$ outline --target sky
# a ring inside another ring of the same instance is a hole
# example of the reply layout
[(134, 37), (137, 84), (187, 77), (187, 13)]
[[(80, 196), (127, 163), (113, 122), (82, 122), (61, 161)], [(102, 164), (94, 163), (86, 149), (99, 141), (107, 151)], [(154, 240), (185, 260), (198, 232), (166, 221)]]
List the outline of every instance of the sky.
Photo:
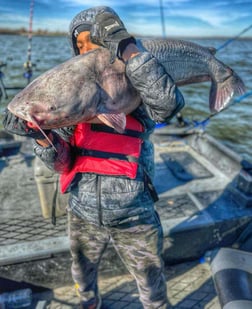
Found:
[[(103, 5), (112, 7), (119, 15), (130, 33), (146, 36), (152, 35), (156, 36), (179, 37), (208, 37), (215, 36), (234, 37), (252, 24), (252, 0), (105, 0), (101, 1), (97, 0), (34, 0), (33, 17), (32, 26), (34, 30), (41, 29), (45, 30), (67, 32), (69, 24), (73, 17), (80, 11), (94, 6)], [(0, 28), (29, 28), (30, 0), (0, 0)], [(252, 28), (243, 35), (243, 37), (252, 37)], [(162, 28), (160, 6), (163, 8), (164, 24)]]

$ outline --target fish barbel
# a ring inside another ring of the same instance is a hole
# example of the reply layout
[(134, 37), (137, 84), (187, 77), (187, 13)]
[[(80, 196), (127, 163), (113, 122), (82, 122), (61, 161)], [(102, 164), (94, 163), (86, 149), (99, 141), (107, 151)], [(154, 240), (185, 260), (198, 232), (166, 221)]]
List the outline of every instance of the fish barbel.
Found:
[[(51, 129), (69, 126), (98, 119), (122, 133), (126, 122), (125, 115), (137, 108), (141, 102), (140, 95), (133, 87), (125, 74), (125, 67), (124, 62), (117, 60), (111, 65), (109, 51), (104, 48), (99, 48), (82, 55), (76, 56), (57, 66), (47, 71), (38, 77), (16, 95), (8, 105), (8, 109), (17, 116), (32, 123), (33, 121), (43, 129)], [(212, 112), (218, 112), (228, 105), (232, 98), (236, 95), (244, 93), (245, 89), (243, 82), (234, 71), (216, 58), (212, 49), (190, 42), (178, 40), (142, 39), (137, 42), (140, 49), (149, 51), (160, 61), (174, 81), (179, 86), (206, 81), (211, 81), (211, 86), (209, 100), (209, 107)]]

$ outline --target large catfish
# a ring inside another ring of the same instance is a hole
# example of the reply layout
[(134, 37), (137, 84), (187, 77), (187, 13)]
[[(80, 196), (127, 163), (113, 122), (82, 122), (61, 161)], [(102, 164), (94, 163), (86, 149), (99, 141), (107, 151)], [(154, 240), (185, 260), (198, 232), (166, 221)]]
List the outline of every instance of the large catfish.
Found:
[[(122, 133), (125, 125), (125, 115), (134, 110), (141, 102), (140, 95), (132, 86), (125, 74), (125, 66), (122, 61), (117, 60), (111, 65), (109, 52), (103, 48), (99, 48), (83, 55), (77, 56), (55, 67), (41, 75), (15, 96), (8, 106), (9, 110), (17, 116), (25, 120), (33, 123), (44, 129), (58, 128), (98, 119)], [(188, 41), (172, 40), (147, 39), (138, 41), (139, 48), (150, 51), (163, 65), (178, 86), (198, 82), (210, 80), (211, 86), (209, 102), (210, 110), (214, 112), (222, 110), (235, 95), (243, 94), (245, 88), (243, 82), (233, 70), (215, 58), (213, 50)]]

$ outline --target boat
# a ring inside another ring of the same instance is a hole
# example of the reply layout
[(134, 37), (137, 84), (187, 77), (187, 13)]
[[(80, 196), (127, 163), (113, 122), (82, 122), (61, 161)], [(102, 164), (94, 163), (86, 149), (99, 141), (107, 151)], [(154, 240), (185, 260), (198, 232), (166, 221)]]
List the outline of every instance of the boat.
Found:
[[(164, 233), (164, 241), (163, 258), (166, 265), (178, 265), (192, 261), (206, 261), (210, 263), (218, 295), (222, 307), (229, 302), (226, 292), (230, 290), (232, 284), (226, 284), (226, 274), (219, 276), (219, 272), (223, 273), (223, 269), (218, 265), (223, 264), (239, 272), (240, 262), (251, 258), (252, 242), (252, 164), (244, 160), (239, 155), (211, 136), (203, 128), (196, 128), (192, 123), (185, 121), (181, 115), (177, 115), (177, 121), (161, 126), (157, 126), (152, 137), (155, 148), (155, 157), (156, 173), (154, 183), (159, 198), (155, 205), (160, 218)], [(0, 153), (1, 189), (4, 194), (4, 200), (2, 204), (8, 206), (8, 215), (2, 214), (0, 221), (0, 267), (2, 272), (7, 277), (3, 284), (18, 287), (14, 284), (20, 278), (17, 274), (25, 273), (19, 268), (14, 274), (11, 270), (27, 262), (29, 268), (32, 261), (51, 259), (55, 256), (69, 253), (69, 245), (66, 233), (66, 216), (65, 212), (68, 196), (59, 194), (58, 175), (47, 169), (40, 160), (33, 155), (32, 146), (29, 139), (4, 135), (1, 130), (0, 139)], [(111, 246), (104, 256), (104, 268), (111, 277), (119, 275), (125, 270), (118, 256)], [(245, 293), (242, 297), (250, 300), (246, 305), (251, 308), (252, 297), (245, 288)], [(2, 84), (2, 95), (7, 88)], [(247, 308), (239, 303), (237, 308)], [(230, 263), (222, 263), (230, 257)], [(248, 261), (246, 271), (251, 267)], [(13, 198), (14, 193), (21, 198)], [(248, 281), (246, 287), (251, 288)], [(239, 281), (240, 286), (245, 284)], [(69, 257), (65, 258), (69, 263)], [(15, 282), (9, 282), (12, 278)], [(34, 291), (39, 287), (33, 287)], [(233, 290), (231, 296), (235, 294)]]
[[(213, 252), (218, 252), (220, 248), (241, 249), (245, 246), (246, 253), (252, 251), (252, 245), (250, 234), (252, 218), (252, 181), (251, 164), (203, 130), (195, 127), (180, 118), (179, 122), (174, 122), (164, 126), (157, 126), (151, 137), (155, 148), (155, 163), (156, 171), (154, 183), (159, 199), (155, 205), (159, 214), (164, 233), (164, 244), (163, 257), (166, 265), (174, 265), (190, 261), (213, 258)], [(8, 139), (0, 140), (0, 145), (9, 145), (11, 149), (16, 142), (20, 147), (18, 151), (0, 153), (2, 165), (2, 182), (5, 182), (4, 172), (11, 168), (13, 163), (18, 164), (12, 181), (17, 188), (15, 194), (23, 193), (19, 208), (27, 207), (28, 191), (36, 199), (31, 202), (35, 210), (30, 209), (28, 213), (15, 213), (16, 204), (10, 199), (8, 206), (13, 216), (10, 223), (4, 215), (1, 219), (0, 235), (4, 238), (4, 227), (8, 224), (8, 228), (15, 232), (15, 226), (19, 226), (21, 219), (28, 229), (33, 220), (40, 222), (44, 220), (43, 228), (41, 223), (34, 232), (38, 234), (44, 227), (46, 236), (38, 241), (33, 237), (22, 237), (17, 241), (1, 241), (0, 266), (9, 266), (19, 263), (44, 259), (57, 254), (63, 254), (69, 252), (69, 244), (65, 230), (66, 224), (65, 208), (67, 204), (68, 195), (61, 195), (58, 190), (58, 176), (44, 166), (42, 162), (33, 155), (30, 140), (24, 137), (11, 140), (8, 135)], [(113, 276), (120, 274), (122, 270), (121, 262), (111, 246), (104, 256), (106, 267), (110, 269)], [(28, 186), (21, 187), (14, 183), (17, 179), (20, 172), (25, 174), (24, 180), (29, 177)], [(56, 222), (56, 226), (51, 224), (52, 217)], [(13, 188), (3, 183), (3, 188)], [(13, 192), (5, 193), (10, 198)], [(28, 216), (26, 222), (23, 216)]]
[[(159, 199), (155, 205), (160, 217), (164, 232), (164, 261), (170, 264), (201, 258), (210, 250), (225, 246), (232, 246), (242, 232), (250, 224), (252, 217), (252, 185), (251, 164), (243, 159), (236, 153), (200, 129), (195, 129), (187, 125), (176, 124), (172, 124), (156, 128), (152, 138), (155, 149), (155, 178), (154, 183)], [(41, 213), (44, 219), (54, 217), (64, 216), (68, 195), (62, 195), (58, 189), (58, 175), (46, 168), (42, 162), (33, 156), (25, 154), (31, 159), (34, 170), (34, 177), (38, 191)], [(10, 140), (0, 143), (0, 147), (9, 145), (11, 150), (16, 144), (20, 147), (20, 143), (24, 143), (27, 148), (27, 142), (25, 138), (23, 142)], [(68, 242), (63, 240), (65, 249), (68, 249)], [(14, 154), (10, 151), (9, 158)], [(54, 247), (55, 251), (61, 249)]]
[[(159, 199), (155, 205), (160, 218), (164, 233), (164, 242), (163, 257), (166, 265), (181, 265), (188, 262), (204, 263), (210, 263), (213, 278), (219, 299), (219, 303), (212, 307), (230, 309), (252, 308), (251, 282), (252, 254), (252, 164), (211, 136), (204, 130), (195, 128), (192, 124), (177, 118), (180, 121), (163, 126), (157, 126), (152, 137), (154, 143), (156, 172), (154, 183)], [(36, 293), (50, 293), (45, 297), (47, 301), (33, 302), (33, 308), (47, 308), (49, 298), (55, 299), (43, 278), (51, 279), (49, 272), (41, 270), (41, 264), (36, 268), (32, 266), (32, 262), (54, 260), (55, 255), (61, 257), (61, 271), (65, 265), (62, 260), (69, 264), (69, 245), (66, 233), (66, 216), (65, 212), (68, 196), (60, 194), (58, 188), (58, 176), (47, 168), (33, 155), (30, 139), (8, 136), (4, 131), (0, 131), (0, 161), (2, 204), (0, 223), (0, 292), (29, 288)], [(118, 278), (124, 271), (121, 261), (111, 246), (105, 253), (102, 266), (109, 276)], [(30, 28), (26, 78), (30, 81), (32, 70), (30, 59), (31, 27)], [(66, 298), (56, 294), (61, 306), (73, 307), (71, 301), (66, 303)], [(5, 87), (0, 77), (0, 100), (3, 95), (7, 96)], [(27, 279), (24, 275), (32, 267), (34, 277)], [(57, 278), (59, 269), (53, 262), (51, 268)], [(66, 279), (61, 277), (56, 279), (58, 285)], [(42, 283), (37, 285), (32, 283), (34, 278)], [(160, 2), (160, 10), (163, 15), (162, 1)], [(164, 22), (161, 27), (165, 38)], [(250, 26), (238, 35), (235, 39), (251, 27)], [(182, 295), (181, 299), (185, 292), (177, 289)], [(200, 301), (201, 294), (201, 290), (197, 296)], [(197, 308), (203, 308), (199, 301)], [(221, 48), (234, 40), (229, 40)], [(32, 20), (32, 14), (30, 14), (30, 25)], [(131, 286), (127, 285), (126, 290)]]
[(178, 128), (178, 132), (169, 131), (169, 125), (155, 130), (153, 137), (155, 148), (155, 159), (156, 167), (155, 186), (159, 195), (159, 201), (155, 204), (163, 226), (165, 238), (164, 258), (167, 263), (176, 263), (190, 259), (201, 258), (210, 250), (233, 245), (243, 231), (251, 221), (252, 215), (252, 173), (252, 165), (230, 149), (202, 130), (194, 131), (189, 128)]
[(12, 135), (4, 131), (0, 131), (0, 157), (7, 157), (12, 155), (16, 155), (20, 150), (21, 146), (21, 142), (20, 141), (16, 141)]

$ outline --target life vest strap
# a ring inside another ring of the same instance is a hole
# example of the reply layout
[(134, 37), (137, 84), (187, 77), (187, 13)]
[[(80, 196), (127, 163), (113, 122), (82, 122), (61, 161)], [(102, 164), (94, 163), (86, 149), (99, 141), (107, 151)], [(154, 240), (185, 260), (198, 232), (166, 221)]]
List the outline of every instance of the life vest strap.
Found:
[(95, 157), (113, 160), (123, 160), (125, 161), (138, 163), (138, 158), (128, 155), (121, 154), (117, 153), (107, 152), (95, 150), (91, 150), (77, 147), (75, 147), (75, 153), (80, 156), (86, 156)]
[(114, 134), (126, 135), (127, 136), (139, 138), (144, 140), (148, 139), (149, 135), (149, 134), (145, 132), (141, 132), (134, 130), (129, 129), (125, 129), (123, 133), (120, 133), (115, 130), (111, 127), (101, 124), (96, 124), (92, 123), (91, 125), (91, 129), (92, 131), (103, 132)]

